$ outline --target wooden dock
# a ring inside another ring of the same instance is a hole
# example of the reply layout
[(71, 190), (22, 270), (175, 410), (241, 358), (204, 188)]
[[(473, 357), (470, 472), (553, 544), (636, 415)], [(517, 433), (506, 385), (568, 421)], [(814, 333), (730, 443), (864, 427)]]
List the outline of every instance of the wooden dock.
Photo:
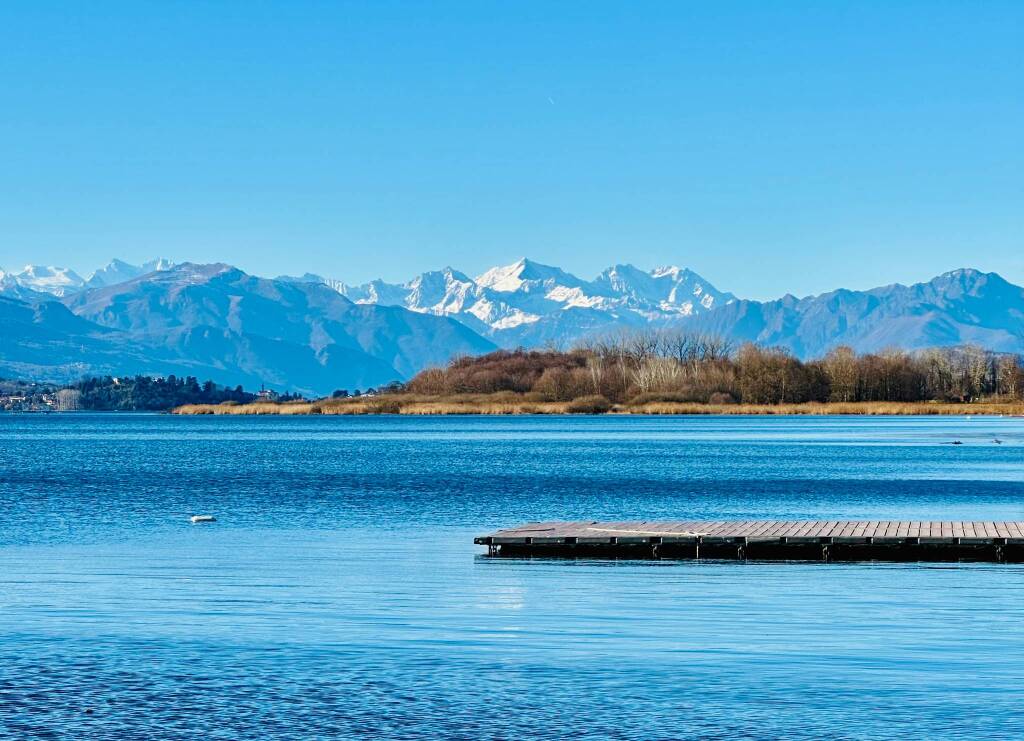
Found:
[(474, 543), (487, 546), (489, 556), (514, 556), (717, 559), (958, 561), (963, 560), (1024, 562), (1024, 521), (885, 521), (737, 520), (733, 521), (628, 521), (610, 522), (588, 521), (531, 523), (475, 538)]

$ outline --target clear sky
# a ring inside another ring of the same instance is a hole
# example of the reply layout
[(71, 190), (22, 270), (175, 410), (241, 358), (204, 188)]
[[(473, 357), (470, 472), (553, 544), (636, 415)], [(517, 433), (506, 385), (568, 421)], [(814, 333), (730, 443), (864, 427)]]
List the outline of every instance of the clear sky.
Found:
[(588, 277), (617, 262), (689, 265), (722, 289), (753, 299), (919, 280), (959, 266), (980, 267), (1024, 283), (1024, 2), (1008, 2), (518, 2), (151, 2), (41, 2), (0, 5), (0, 266), (11, 269), (29, 262), (66, 265), (85, 273), (111, 258), (225, 261), (259, 274), (314, 272), (357, 283), (377, 276), (394, 281), (449, 264), (472, 274), (526, 255)]

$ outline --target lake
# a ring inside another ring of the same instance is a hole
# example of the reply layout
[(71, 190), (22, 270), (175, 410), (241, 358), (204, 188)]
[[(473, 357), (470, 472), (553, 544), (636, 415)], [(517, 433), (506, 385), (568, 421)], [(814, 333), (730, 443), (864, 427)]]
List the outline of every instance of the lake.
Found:
[[(769, 738), (1024, 737), (1024, 566), (1019, 564), (793, 563), (488, 559), (472, 536), (539, 519), (1024, 519), (1024, 419), (763, 417), (260, 418), (84, 415), (0, 415), (0, 734), (20, 738), (277, 738), (384, 737)], [(216, 524), (191, 525), (188, 516), (214, 513)]]

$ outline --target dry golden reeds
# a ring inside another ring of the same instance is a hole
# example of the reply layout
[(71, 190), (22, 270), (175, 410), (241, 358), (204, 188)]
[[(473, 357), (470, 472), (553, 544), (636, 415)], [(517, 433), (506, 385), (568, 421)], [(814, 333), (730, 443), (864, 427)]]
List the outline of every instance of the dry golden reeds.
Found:
[(448, 396), (433, 396), (421, 394), (399, 394), (341, 399), (326, 399), (313, 402), (256, 402), (247, 404), (187, 405), (175, 409), (173, 413), (187, 415), (356, 415), (379, 414), (424, 415), (485, 415), (588, 414), (602, 413), (656, 415), (1018, 415), (1024, 415), (1024, 402), (945, 403), (941, 402), (815, 402), (769, 405), (739, 404), (708, 404), (673, 401), (646, 401), (614, 406), (602, 397), (587, 397), (565, 402), (539, 400), (536, 395), (501, 392), (493, 394), (463, 394)]

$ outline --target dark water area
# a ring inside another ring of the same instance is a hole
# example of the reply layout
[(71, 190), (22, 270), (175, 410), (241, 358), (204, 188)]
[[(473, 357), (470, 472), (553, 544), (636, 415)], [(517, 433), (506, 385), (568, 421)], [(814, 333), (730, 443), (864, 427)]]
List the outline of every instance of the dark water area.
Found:
[[(1024, 420), (1005, 418), (387, 418), (218, 418), (129, 415), (7, 415), (0, 422), (0, 733), (10, 738), (695, 738), (784, 738), (1024, 737), (1024, 571), (1020, 564), (798, 563), (488, 559), (471, 538), (492, 529), (543, 519), (1024, 519)], [(217, 515), (212, 525), (189, 524), (196, 512)]]

